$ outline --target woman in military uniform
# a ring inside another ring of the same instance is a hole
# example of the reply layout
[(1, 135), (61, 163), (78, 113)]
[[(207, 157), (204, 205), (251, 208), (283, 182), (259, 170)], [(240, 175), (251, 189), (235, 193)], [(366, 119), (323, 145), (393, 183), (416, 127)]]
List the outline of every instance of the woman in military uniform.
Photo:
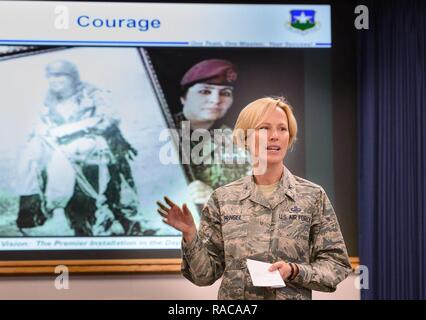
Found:
[[(338, 283), (345, 279), (351, 270), (346, 248), (335, 213), (325, 192), (320, 186), (292, 174), (283, 164), (286, 153), (296, 140), (297, 124), (291, 108), (287, 103), (280, 99), (262, 98), (253, 102), (243, 109), (239, 116), (234, 131), (237, 141), (246, 145), (253, 158), (253, 175), (245, 177), (215, 190), (203, 210), (198, 232), (193, 219), (185, 203), (181, 208), (166, 197), (167, 205), (159, 202), (159, 212), (164, 218), (164, 222), (182, 232), (183, 236), (182, 247), (183, 254), (182, 272), (185, 277), (195, 284), (201, 286), (210, 285), (223, 276), (218, 295), (219, 299), (311, 299), (311, 290), (331, 292), (335, 290)], [(272, 263), (270, 271), (278, 270), (286, 283), (286, 287), (274, 289), (253, 286), (246, 264), (246, 258), (250, 258)], [(260, 167), (262, 162), (266, 163), (266, 170)]]
[[(194, 130), (208, 130), (212, 142), (208, 147), (211, 152), (204, 153), (205, 147), (199, 163), (195, 164), (192, 158), (190, 166), (191, 182), (188, 187), (189, 196), (194, 203), (204, 206), (214, 189), (247, 175), (250, 168), (249, 157), (244, 148), (226, 149), (227, 144), (232, 146), (232, 129), (225, 125), (216, 126), (217, 121), (224, 117), (233, 104), (233, 95), (234, 83), (237, 78), (236, 68), (230, 61), (219, 59), (208, 59), (200, 62), (191, 67), (184, 75), (181, 80), (181, 102), (183, 106), (182, 111), (174, 115), (175, 122), (178, 127), (182, 126), (184, 121), (188, 121), (191, 136)], [(191, 140), (190, 145), (191, 150), (200, 142)], [(215, 159), (215, 152), (219, 159)]]

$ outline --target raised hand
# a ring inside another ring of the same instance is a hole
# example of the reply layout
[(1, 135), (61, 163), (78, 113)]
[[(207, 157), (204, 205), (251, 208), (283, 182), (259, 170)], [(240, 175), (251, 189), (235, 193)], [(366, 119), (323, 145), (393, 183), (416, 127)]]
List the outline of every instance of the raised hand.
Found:
[(196, 226), (194, 220), (190, 211), (185, 204), (182, 207), (182, 209), (167, 197), (163, 197), (166, 203), (166, 205), (159, 201), (156, 202), (159, 207), (157, 210), (162, 217), (163, 222), (169, 225), (177, 230), (182, 232), (184, 238), (187, 243), (191, 242), (194, 238), (197, 232)]

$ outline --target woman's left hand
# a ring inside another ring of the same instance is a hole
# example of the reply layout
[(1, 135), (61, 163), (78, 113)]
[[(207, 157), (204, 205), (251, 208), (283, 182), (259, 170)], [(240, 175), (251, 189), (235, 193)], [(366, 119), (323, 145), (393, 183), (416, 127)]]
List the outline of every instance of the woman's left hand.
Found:
[(289, 277), (291, 273), (291, 268), (289, 264), (283, 261), (279, 261), (279, 262), (274, 263), (270, 266), (269, 271), (271, 272), (277, 270), (279, 271), (281, 276), (283, 280), (287, 280)]

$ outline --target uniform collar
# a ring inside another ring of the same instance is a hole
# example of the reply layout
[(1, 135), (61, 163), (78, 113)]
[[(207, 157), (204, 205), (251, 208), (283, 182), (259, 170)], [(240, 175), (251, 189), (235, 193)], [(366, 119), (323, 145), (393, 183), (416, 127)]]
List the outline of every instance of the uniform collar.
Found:
[(241, 201), (247, 198), (267, 208), (274, 209), (275, 207), (286, 199), (286, 196), (290, 197), (295, 202), (297, 197), (296, 192), (296, 181), (293, 175), (288, 168), (284, 167), (284, 172), (279, 182), (276, 190), (269, 200), (269, 201), (264, 198), (261, 193), (257, 190), (253, 175), (249, 175), (243, 179), (243, 188), (239, 200)]

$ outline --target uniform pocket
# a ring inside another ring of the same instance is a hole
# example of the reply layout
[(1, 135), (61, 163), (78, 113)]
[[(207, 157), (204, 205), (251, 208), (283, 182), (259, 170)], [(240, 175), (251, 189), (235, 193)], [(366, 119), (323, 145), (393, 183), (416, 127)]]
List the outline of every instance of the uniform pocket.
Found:
[(248, 228), (249, 220), (249, 216), (241, 214), (240, 207), (236, 210), (226, 210), (222, 216), (222, 234), (224, 239), (231, 239), (235, 238), (246, 237)]
[(224, 243), (225, 259), (236, 259), (241, 258), (245, 256), (245, 250), (249, 224), (248, 217), (246, 216), (234, 214), (225, 214), (223, 217), (222, 232)]
[(309, 237), (311, 225), (311, 215), (306, 215), (280, 214), (280, 220), (278, 224), (278, 236), (279, 234), (277, 250), (276, 253), (279, 258), (285, 261), (292, 262), (309, 262)]
[(224, 273), (222, 282), (220, 286), (219, 291), (218, 298), (221, 300), (240, 300), (244, 299), (244, 289), (245, 283), (244, 270), (226, 270)]
[(224, 240), (229, 239), (245, 237), (247, 236), (248, 226), (248, 221), (231, 221), (222, 225), (222, 231)]
[(311, 215), (303, 214), (294, 214), (284, 213), (279, 215), (279, 225), (280, 235), (284, 235), (290, 238), (298, 239), (297, 238), (308, 240), (311, 227), (311, 219), (312, 219)]

